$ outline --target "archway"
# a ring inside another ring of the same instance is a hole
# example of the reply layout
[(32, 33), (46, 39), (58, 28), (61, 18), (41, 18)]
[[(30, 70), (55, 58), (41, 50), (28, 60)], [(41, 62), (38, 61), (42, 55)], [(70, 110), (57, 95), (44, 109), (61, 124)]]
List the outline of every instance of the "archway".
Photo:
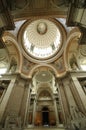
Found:
[(49, 109), (47, 107), (43, 107), (42, 110), (42, 125), (45, 126), (49, 126)]

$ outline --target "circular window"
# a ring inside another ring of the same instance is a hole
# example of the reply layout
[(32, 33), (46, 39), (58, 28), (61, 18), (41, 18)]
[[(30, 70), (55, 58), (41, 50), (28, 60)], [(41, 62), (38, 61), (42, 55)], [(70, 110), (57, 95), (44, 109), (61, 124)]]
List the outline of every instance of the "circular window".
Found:
[(26, 52), (33, 57), (37, 58), (38, 59), (44, 59), (52, 57), (60, 48), (61, 44), (61, 39), (62, 39), (60, 31), (57, 25), (53, 22), (47, 19), (37, 19), (37, 20), (30, 22), (29, 25), (27, 25), (24, 31), (23, 36), (23, 45)]

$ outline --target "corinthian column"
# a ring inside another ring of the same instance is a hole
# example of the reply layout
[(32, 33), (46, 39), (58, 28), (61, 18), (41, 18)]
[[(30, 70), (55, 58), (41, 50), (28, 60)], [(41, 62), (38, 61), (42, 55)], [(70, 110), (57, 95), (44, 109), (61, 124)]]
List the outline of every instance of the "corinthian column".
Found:
[(36, 110), (36, 100), (34, 98), (33, 109), (33, 118), (32, 123), (34, 127), (35, 122), (35, 118)]

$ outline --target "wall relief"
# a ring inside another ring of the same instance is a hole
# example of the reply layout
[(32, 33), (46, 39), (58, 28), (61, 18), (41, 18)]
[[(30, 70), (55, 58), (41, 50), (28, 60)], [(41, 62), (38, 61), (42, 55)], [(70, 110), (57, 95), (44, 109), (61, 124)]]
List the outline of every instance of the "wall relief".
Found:
[(35, 64), (29, 61), (24, 57), (23, 59), (22, 72), (27, 73), (32, 69)]

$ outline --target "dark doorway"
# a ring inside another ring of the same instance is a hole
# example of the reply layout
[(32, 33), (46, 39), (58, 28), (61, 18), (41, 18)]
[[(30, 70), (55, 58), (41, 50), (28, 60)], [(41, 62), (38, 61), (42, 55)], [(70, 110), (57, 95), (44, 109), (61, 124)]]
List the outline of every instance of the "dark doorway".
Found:
[(43, 126), (49, 126), (49, 109), (47, 107), (43, 107), (42, 112), (42, 122)]

